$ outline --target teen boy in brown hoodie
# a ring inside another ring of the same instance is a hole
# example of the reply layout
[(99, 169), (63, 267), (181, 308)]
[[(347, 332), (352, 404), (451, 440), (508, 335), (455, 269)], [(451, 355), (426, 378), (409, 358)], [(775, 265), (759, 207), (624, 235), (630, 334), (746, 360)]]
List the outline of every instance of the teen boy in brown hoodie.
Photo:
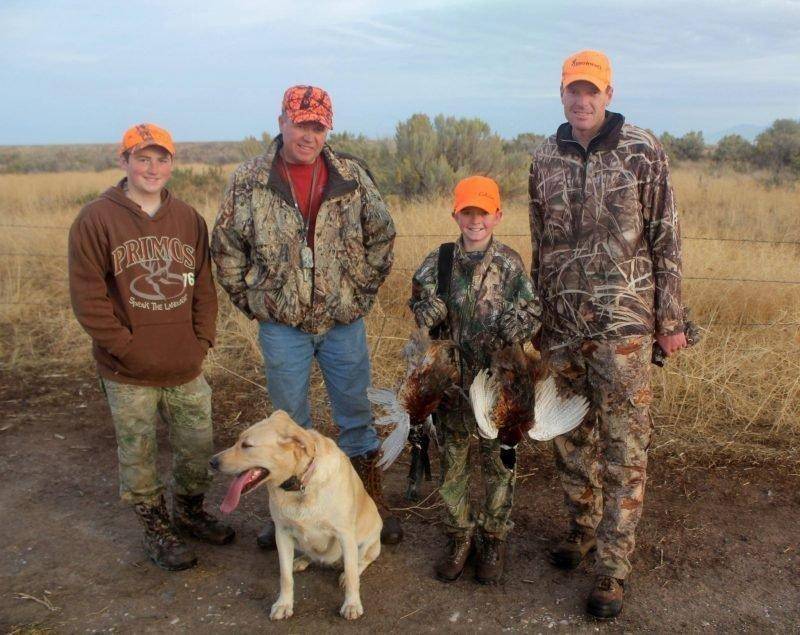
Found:
[[(214, 344), (217, 303), (210, 267), (207, 227), (202, 216), (164, 189), (172, 170), (175, 149), (170, 133), (152, 124), (140, 124), (129, 129), (122, 138), (119, 163), (127, 177), (82, 209), (69, 231), (69, 277), (72, 306), (78, 321), (92, 338), (94, 355), (117, 435), (121, 498), (131, 503), (144, 528), (144, 545), (149, 557), (160, 567), (174, 571), (194, 566), (198, 558), (177, 534), (184, 533), (214, 544), (226, 544), (234, 538), (234, 531), (203, 510), (203, 499), (211, 480), (207, 464), (212, 452), (211, 391), (201, 372), (207, 349)], [(173, 519), (170, 523), (156, 466), (156, 423), (160, 414), (169, 426), (173, 455)]]

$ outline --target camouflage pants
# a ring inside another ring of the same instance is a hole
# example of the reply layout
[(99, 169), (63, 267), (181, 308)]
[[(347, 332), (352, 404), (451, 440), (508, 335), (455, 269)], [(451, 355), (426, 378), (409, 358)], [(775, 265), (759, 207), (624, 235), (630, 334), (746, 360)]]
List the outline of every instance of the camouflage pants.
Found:
[(199, 377), (183, 385), (168, 388), (138, 386), (101, 379), (103, 389), (107, 397), (117, 437), (121, 499), (132, 503), (153, 501), (161, 495), (164, 489), (157, 471), (156, 426), (159, 416), (168, 424), (173, 457), (172, 470), (173, 493), (188, 495), (203, 493), (208, 489), (211, 479), (208, 462), (213, 452), (211, 409), (211, 389), (201, 374)]
[(652, 428), (649, 406), (652, 401), (650, 360), (652, 340), (648, 335), (609, 341), (586, 340), (581, 345), (548, 351), (546, 358), (559, 380), (576, 393), (585, 395), (593, 407), (579, 428), (555, 439), (556, 462), (573, 526), (595, 534), (597, 539), (596, 573), (624, 579), (632, 569), (629, 560), (635, 545), (635, 532), (642, 510), (646, 478), (647, 454)]
[(477, 429), (477, 425), (470, 409), (461, 405), (447, 412), (438, 411), (439, 433), (443, 450), (442, 463), (442, 481), (439, 491), (445, 505), (445, 532), (449, 534), (461, 534), (471, 531), (477, 524), (484, 533), (504, 539), (513, 526), (509, 518), (512, 508), (516, 470), (508, 470), (500, 460), (500, 441), (479, 438), (479, 449), (485, 492), (483, 507), (476, 518), (471, 509), (470, 500), (470, 442)]

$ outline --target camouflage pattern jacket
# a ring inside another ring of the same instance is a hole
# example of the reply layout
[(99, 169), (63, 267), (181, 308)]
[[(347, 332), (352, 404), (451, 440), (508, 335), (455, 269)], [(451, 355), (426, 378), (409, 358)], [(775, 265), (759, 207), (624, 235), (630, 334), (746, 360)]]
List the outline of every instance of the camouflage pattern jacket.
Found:
[[(455, 248), (449, 294), (445, 301), (446, 308), (436, 320), (446, 322), (450, 336), (456, 344), (460, 353), (462, 374), (462, 386), (468, 387), (478, 370), (488, 367), (492, 353), (509, 344), (526, 342), (538, 328), (541, 307), (521, 258), (517, 252), (493, 238), (480, 261), (472, 260), (464, 249), (460, 237)], [(426, 257), (412, 278), (412, 296), (409, 303), (419, 326), (437, 326), (420, 318), (429, 305), (438, 301), (436, 293), (439, 247)]]
[(273, 166), (273, 161), (282, 143), (279, 135), (265, 154), (245, 162), (235, 170), (223, 199), (212, 234), (211, 252), (218, 269), (218, 280), (236, 306), (250, 317), (289, 325), (310, 333), (324, 333), (336, 323), (351, 323), (369, 312), (378, 289), (389, 273), (393, 262), (394, 224), (370, 174), (360, 161), (348, 155), (338, 154), (325, 144), (322, 154), (328, 169), (328, 181), (317, 217), (314, 238), (314, 269), (302, 269), (301, 250), (304, 245), (304, 221), (294, 205), (290, 186)]
[(567, 345), (585, 339), (613, 339), (642, 334), (670, 335), (682, 332), (680, 235), (666, 153), (652, 133), (626, 123), (620, 114), (608, 113), (604, 126), (586, 150), (573, 138), (570, 124), (564, 124), (534, 152), (529, 181), (531, 231), (533, 247), (532, 279), (543, 304), (543, 335), (547, 343)]

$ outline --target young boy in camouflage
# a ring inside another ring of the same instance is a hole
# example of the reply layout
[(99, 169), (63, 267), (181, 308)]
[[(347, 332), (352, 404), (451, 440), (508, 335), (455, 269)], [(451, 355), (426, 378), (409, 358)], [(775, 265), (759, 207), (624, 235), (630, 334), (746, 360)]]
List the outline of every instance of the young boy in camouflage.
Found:
[[(71, 227), (69, 237), (69, 276), (72, 305), (77, 319), (93, 339), (93, 352), (117, 435), (121, 499), (131, 503), (144, 528), (144, 545), (149, 557), (162, 568), (179, 571), (196, 565), (196, 554), (177, 536), (177, 530), (213, 544), (229, 543), (235, 533), (203, 510), (203, 497), (210, 484), (209, 459), (212, 453), (211, 391), (202, 374), (202, 362), (215, 337), (217, 302), (211, 273), (207, 230), (203, 217), (164, 188), (172, 172), (174, 146), (169, 132), (151, 124), (140, 124), (125, 132), (120, 150), (120, 165), (127, 177), (83, 208)], [(168, 422), (173, 453), (173, 523), (169, 519), (156, 466), (156, 424), (159, 414)]]
[[(515, 251), (493, 238), (493, 229), (502, 219), (498, 185), (488, 177), (474, 176), (462, 180), (455, 188), (454, 218), (461, 232), (453, 254), (449, 292), (443, 299), (437, 295), (437, 277), (440, 248), (428, 255), (413, 277), (410, 305), (419, 326), (431, 328), (444, 324), (457, 349), (456, 353), (461, 375), (460, 387), (467, 393), (477, 371), (489, 366), (491, 354), (507, 345), (521, 343), (529, 339), (539, 324), (540, 306), (520, 257)], [(514, 524), (509, 519), (512, 506), (515, 472), (501, 462), (499, 440), (478, 439), (486, 491), (483, 507), (476, 517), (471, 510), (469, 493), (470, 439), (478, 428), (467, 399), (460, 399), (458, 403), (437, 413), (443, 446), (443, 477), (440, 493), (445, 504), (445, 531), (449, 538), (445, 553), (435, 568), (437, 578), (448, 583), (459, 577), (473, 548), (478, 548), (476, 579), (483, 584), (496, 583), (502, 574), (507, 534)]]

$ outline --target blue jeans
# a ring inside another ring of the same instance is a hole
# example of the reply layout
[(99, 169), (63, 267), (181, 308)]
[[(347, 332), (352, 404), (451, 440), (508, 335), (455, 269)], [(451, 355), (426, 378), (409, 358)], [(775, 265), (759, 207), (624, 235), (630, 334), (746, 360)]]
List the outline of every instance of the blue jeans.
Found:
[(326, 333), (319, 335), (310, 334), (290, 326), (269, 322), (259, 322), (259, 341), (264, 359), (267, 390), (274, 409), (283, 409), (301, 426), (308, 429), (312, 427), (310, 413), (309, 392), (312, 358), (316, 358), (322, 373), (331, 404), (333, 419), (339, 430), (338, 445), (349, 458), (376, 450), (380, 443), (374, 427), (370, 403), (367, 397), (367, 388), (370, 383), (370, 365), (363, 318), (349, 324), (337, 324)]

